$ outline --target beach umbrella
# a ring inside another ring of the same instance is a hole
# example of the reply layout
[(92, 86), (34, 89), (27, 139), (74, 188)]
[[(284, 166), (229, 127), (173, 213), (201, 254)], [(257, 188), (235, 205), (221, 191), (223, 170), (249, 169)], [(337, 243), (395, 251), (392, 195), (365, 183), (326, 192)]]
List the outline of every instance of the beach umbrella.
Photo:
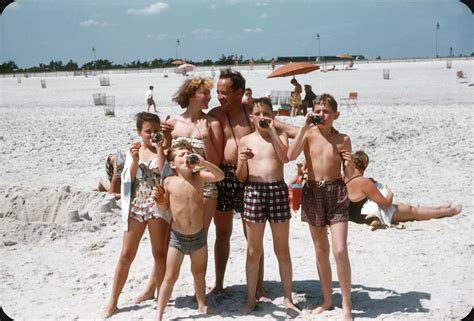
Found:
[(300, 74), (305, 74), (316, 70), (319, 69), (319, 66), (315, 64), (311, 63), (301, 62), (297, 62), (295, 63), (291, 62), (273, 71), (267, 78), (284, 77), (290, 76), (294, 76)]
[(336, 56), (337, 58), (346, 59), (353, 59), (353, 56), (352, 56), (348, 54), (341, 54)]
[(178, 65), (186, 64), (186, 61), (184, 60), (179, 59), (177, 60), (173, 60), (175, 61), (171, 62), (171, 64)]
[(187, 72), (194, 71), (192, 70), (196, 67), (194, 65), (190, 64), (182, 64), (176, 68), (175, 73), (180, 74), (186, 74)]
[(0, 15), (4, 13), (3, 12), (9, 4), (13, 3), (15, 1), (13, 0), (1, 0), (0, 5)]

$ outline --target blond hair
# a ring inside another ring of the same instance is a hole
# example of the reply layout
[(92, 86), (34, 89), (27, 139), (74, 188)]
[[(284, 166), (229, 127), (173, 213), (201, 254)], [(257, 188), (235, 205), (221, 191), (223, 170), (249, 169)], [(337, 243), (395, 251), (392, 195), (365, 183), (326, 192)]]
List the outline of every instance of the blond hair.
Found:
[(175, 102), (183, 108), (188, 107), (190, 98), (196, 93), (198, 89), (202, 86), (206, 89), (212, 89), (213, 85), (213, 81), (211, 78), (207, 78), (198, 76), (193, 76), (193, 77), (185, 80), (173, 97), (171, 101)]

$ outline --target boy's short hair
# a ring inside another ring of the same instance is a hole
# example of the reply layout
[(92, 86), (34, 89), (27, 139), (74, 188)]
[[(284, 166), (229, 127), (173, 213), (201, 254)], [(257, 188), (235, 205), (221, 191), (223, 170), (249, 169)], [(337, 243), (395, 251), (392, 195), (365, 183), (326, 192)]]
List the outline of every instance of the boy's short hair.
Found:
[(138, 131), (141, 131), (144, 122), (147, 122), (160, 124), (160, 119), (158, 115), (152, 113), (146, 112), (139, 112), (141, 113), (137, 113), (135, 117), (136, 119), (136, 127)]
[(266, 97), (259, 97), (261, 98), (254, 99), (254, 105), (252, 106), (251, 111), (253, 111), (253, 110), (257, 105), (266, 106), (273, 112), (273, 108), (272, 103), (270, 98)]
[(357, 169), (364, 171), (367, 167), (369, 163), (369, 158), (367, 154), (364, 151), (360, 150), (358, 151), (357, 151), (352, 155), (354, 166)]
[(149, 87), (150, 91), (151, 90), (154, 88), (151, 84)]
[(192, 153), (194, 152), (193, 147), (190, 142), (185, 139), (182, 139), (169, 149), (166, 157), (169, 163), (170, 162), (174, 161), (175, 158), (178, 150), (183, 149), (185, 149)]
[(246, 81), (245, 79), (240, 72), (229, 69), (231, 68), (220, 69), (220, 74), (219, 79), (230, 79), (232, 82), (232, 89), (235, 91), (239, 90), (237, 89), (242, 89), (242, 92), (245, 92), (245, 88)]
[(332, 108), (334, 112), (337, 112), (338, 105), (335, 99), (332, 95), (325, 93), (318, 96), (315, 104), (322, 104), (320, 103), (326, 104), (326, 103)]
[(213, 81), (211, 78), (207, 78), (198, 76), (193, 77), (185, 80), (173, 97), (171, 101), (175, 102), (183, 108), (188, 107), (190, 98), (196, 93), (198, 89), (202, 86), (207, 89), (212, 89), (213, 85)]

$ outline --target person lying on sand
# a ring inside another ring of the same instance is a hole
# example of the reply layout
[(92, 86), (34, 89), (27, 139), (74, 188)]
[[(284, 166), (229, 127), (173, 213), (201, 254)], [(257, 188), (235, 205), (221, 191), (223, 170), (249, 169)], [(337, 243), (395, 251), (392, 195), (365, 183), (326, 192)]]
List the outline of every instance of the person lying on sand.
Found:
[(107, 179), (100, 178), (97, 186), (93, 191), (107, 192), (114, 196), (117, 200), (120, 196), (121, 187), (120, 189), (121, 181), (121, 176), (123, 168), (124, 162), (124, 157), (121, 151), (117, 150), (116, 152), (108, 155), (105, 166), (106, 171)]
[(449, 217), (459, 214), (462, 210), (461, 204), (454, 207), (448, 205), (442, 206), (428, 207), (414, 206), (409, 204), (397, 203), (393, 203), (393, 194), (391, 190), (385, 186), (363, 175), (369, 163), (369, 157), (364, 151), (360, 150), (353, 154), (354, 173), (352, 177), (345, 179), (346, 184), (350, 201), (350, 220), (357, 223), (367, 223), (374, 229), (385, 226), (390, 226), (392, 222), (396, 222), (429, 220), (435, 218)]

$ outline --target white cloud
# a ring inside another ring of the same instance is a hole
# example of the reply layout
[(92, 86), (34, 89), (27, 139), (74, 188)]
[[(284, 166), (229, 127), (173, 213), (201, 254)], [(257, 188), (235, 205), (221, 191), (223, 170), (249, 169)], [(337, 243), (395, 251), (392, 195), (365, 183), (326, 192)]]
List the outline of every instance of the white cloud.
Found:
[(90, 27), (106, 27), (111, 25), (109, 23), (97, 21), (93, 19), (87, 19), (89, 20), (82, 21), (80, 22), (80, 26), (85, 28)]
[(268, 17), (268, 13), (265, 12), (261, 14), (260, 17), (260, 18), (265, 19)]
[(133, 8), (127, 10), (127, 14), (131, 15), (142, 16), (148, 16), (157, 14), (164, 11), (170, 7), (167, 3), (158, 2), (154, 4), (153, 4), (141, 9), (137, 9)]
[(223, 33), (222, 31), (218, 31), (213, 29), (201, 28), (197, 29), (196, 29), (191, 32), (195, 39), (216, 39), (221, 37)]
[(260, 28), (246, 28), (242, 30), (244, 31), (242, 32), (249, 33), (260, 33), (264, 31)]

